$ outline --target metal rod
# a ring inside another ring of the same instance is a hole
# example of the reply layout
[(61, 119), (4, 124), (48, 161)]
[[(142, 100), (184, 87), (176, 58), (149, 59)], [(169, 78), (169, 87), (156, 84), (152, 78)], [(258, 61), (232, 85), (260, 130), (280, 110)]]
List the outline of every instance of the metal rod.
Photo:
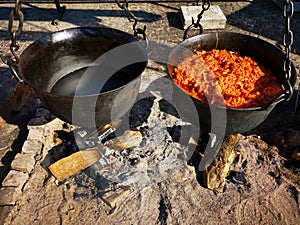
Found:
[(60, 1), (59, 0), (55, 0), (55, 2), (56, 8), (58, 13), (62, 12), (61, 11)]
[(60, 1), (59, 0), (55, 0), (55, 3), (58, 15), (58, 18), (53, 19), (51, 23), (53, 25), (58, 25), (58, 21), (62, 20), (64, 14), (66, 10), (66, 7), (65, 6), (61, 6), (60, 3)]

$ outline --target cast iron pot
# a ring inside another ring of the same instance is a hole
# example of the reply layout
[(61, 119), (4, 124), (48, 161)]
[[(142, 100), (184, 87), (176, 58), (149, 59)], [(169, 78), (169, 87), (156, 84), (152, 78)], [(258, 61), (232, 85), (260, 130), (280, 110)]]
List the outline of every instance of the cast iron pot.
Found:
[[(283, 69), (283, 65), (285, 58), (285, 54), (279, 49), (267, 42), (251, 36), (230, 32), (214, 32), (198, 35), (187, 39), (182, 42), (172, 50), (169, 56), (167, 69), (169, 77), (172, 81), (172, 75), (174, 68), (181, 61), (188, 56), (195, 50), (202, 50), (223, 49), (240, 52), (241, 54), (246, 55), (258, 61), (271, 70), (281, 84), (286, 87), (288, 86)], [(218, 124), (222, 124), (224, 118), (226, 124), (225, 131), (226, 135), (246, 132), (256, 127), (264, 121), (268, 116), (277, 103), (287, 99), (289, 97), (287, 93), (283, 91), (280, 95), (275, 98), (264, 107), (246, 108), (227, 108), (215, 105), (210, 105), (207, 103), (194, 98), (190, 96), (196, 109), (197, 115), (189, 108), (185, 106), (185, 101), (181, 94), (186, 92), (175, 84), (174, 97), (176, 105), (185, 116), (192, 121), (198, 116), (200, 128), (205, 131), (211, 132), (213, 123), (215, 129), (219, 129), (223, 130), (223, 126), (218, 128)], [(293, 63), (291, 66), (291, 75), (290, 82), (293, 89), (296, 81), (296, 71)], [(212, 119), (212, 110), (215, 115), (221, 115)]]
[(88, 128), (96, 126), (99, 127), (121, 117), (130, 110), (136, 98), (139, 91), (141, 73), (143, 72), (147, 64), (147, 56), (146, 47), (143, 42), (129, 34), (115, 29), (104, 27), (79, 27), (60, 31), (45, 35), (40, 39), (32, 44), (22, 52), (18, 63), (19, 75), (18, 80), (27, 84), (33, 88), (43, 104), (46, 107), (56, 116), (66, 122)]

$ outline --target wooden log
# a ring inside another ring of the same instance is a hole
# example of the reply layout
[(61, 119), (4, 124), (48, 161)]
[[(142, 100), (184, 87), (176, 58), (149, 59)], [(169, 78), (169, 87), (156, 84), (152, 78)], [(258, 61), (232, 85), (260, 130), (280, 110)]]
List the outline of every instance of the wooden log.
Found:
[[(58, 181), (62, 181), (78, 173), (92, 165), (98, 161), (102, 156), (99, 150), (95, 149), (85, 150), (79, 151), (67, 157), (63, 158), (52, 164), (48, 167), (50, 171), (53, 175)], [(131, 130), (124, 133), (124, 134), (118, 137), (105, 142), (106, 146), (114, 150), (119, 150), (128, 148), (136, 146), (142, 141), (142, 136), (140, 132)]]
[(22, 83), (17, 83), (17, 84), (11, 93), (4, 105), (1, 111), (1, 114), (5, 117), (9, 118), (11, 112), (16, 111), (20, 111), (23, 107), (26, 102), (30, 96), (32, 92), (32, 90), (30, 86), (26, 84)]
[(203, 182), (205, 187), (212, 190), (219, 192), (223, 192), (226, 177), (228, 176), (232, 168), (232, 165), (236, 156), (235, 148), (239, 141), (241, 137), (241, 135), (237, 134), (235, 135), (230, 135), (225, 137), (219, 151), (215, 157), (212, 163), (208, 166), (206, 168), (203, 172)]
[(137, 146), (142, 142), (142, 134), (137, 130), (128, 130), (130, 131), (125, 131), (124, 134), (113, 139), (109, 140), (104, 143), (104, 145), (113, 150), (119, 150), (126, 149)]
[(88, 149), (90, 150), (79, 151), (70, 155), (70, 156), (63, 158), (52, 164), (48, 167), (50, 171), (53, 175), (58, 181), (62, 181), (74, 175), (87, 168), (95, 163), (100, 159), (101, 155), (101, 153), (96, 149)]

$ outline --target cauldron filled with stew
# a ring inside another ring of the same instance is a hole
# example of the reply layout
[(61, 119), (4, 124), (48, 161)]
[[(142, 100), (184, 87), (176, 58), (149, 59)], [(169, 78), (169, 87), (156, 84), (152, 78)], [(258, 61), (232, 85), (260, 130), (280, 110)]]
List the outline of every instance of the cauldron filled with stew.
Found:
[[(289, 94), (287, 90), (294, 87), (296, 80), (296, 71), (294, 65), (291, 63), (291, 76), (289, 80), (286, 79), (284, 68), (285, 54), (280, 50), (271, 44), (260, 39), (251, 36), (229, 32), (216, 32), (198, 35), (187, 39), (174, 48), (169, 56), (167, 68), (170, 79), (174, 82), (175, 86), (174, 97), (177, 108), (189, 119), (194, 122), (197, 117), (197, 123), (203, 131), (211, 132), (215, 128), (214, 133), (218, 133), (218, 129), (224, 129), (226, 135), (246, 132), (256, 127), (266, 119), (274, 107), (280, 102), (289, 98)], [(183, 93), (188, 94), (192, 100), (197, 114), (186, 106), (186, 101), (182, 96)], [(226, 126), (218, 128), (219, 121)]]

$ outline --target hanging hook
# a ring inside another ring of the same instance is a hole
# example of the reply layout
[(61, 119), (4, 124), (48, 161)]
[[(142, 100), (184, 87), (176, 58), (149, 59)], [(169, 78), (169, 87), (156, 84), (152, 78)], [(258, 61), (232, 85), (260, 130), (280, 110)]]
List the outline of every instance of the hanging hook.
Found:
[(146, 25), (144, 25), (143, 29), (139, 28), (137, 28), (138, 19), (134, 16), (134, 14), (130, 11), (128, 7), (129, 5), (128, 0), (124, 0), (123, 4), (122, 2), (121, 4), (120, 0), (115, 0), (117, 4), (119, 7), (120, 8), (124, 10), (126, 14), (129, 21), (132, 22), (133, 22), (133, 26), (134, 36), (137, 36), (138, 34), (142, 34), (143, 38), (146, 42), (147, 44), (147, 39), (145, 31), (146, 31)]
[(183, 38), (184, 40), (188, 38), (188, 34), (191, 29), (194, 28), (199, 28), (199, 34), (202, 34), (203, 32), (203, 27), (200, 22), (205, 11), (207, 11), (210, 7), (210, 1), (208, 0), (202, 0), (204, 1), (197, 1), (197, 5), (201, 4), (199, 3), (201, 2), (202, 8), (201, 12), (197, 15), (197, 19), (196, 23), (194, 19), (192, 16), (192, 21), (191, 25), (188, 26), (184, 32)]

